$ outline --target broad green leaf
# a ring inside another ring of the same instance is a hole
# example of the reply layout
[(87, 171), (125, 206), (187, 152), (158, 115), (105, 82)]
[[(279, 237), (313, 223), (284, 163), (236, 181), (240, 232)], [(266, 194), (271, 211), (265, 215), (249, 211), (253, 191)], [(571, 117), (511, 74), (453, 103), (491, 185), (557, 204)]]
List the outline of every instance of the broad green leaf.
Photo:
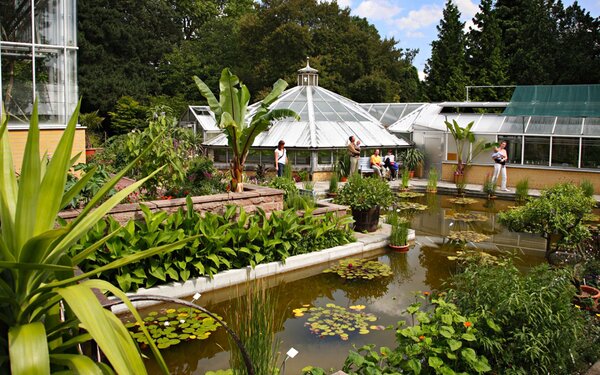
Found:
[(46, 338), (46, 331), (42, 322), (35, 322), (30, 324), (10, 326), (8, 334), (10, 363), (12, 374), (50, 374), (50, 368), (48, 348), (48, 344)]
[(476, 337), (471, 333), (465, 333), (461, 336), (463, 340), (470, 341), (475, 341), (476, 339)]
[(434, 356), (430, 356), (428, 359), (428, 362), (429, 366), (435, 369), (439, 369), (444, 363), (443, 360), (438, 357)]
[(472, 348), (466, 348), (461, 351), (461, 356), (468, 362), (473, 363), (477, 361), (477, 356), (475, 352)]
[(422, 369), (421, 362), (418, 360), (414, 358), (410, 358), (407, 363), (409, 369), (413, 371), (413, 373), (418, 374), (420, 374)]
[(68, 354), (53, 354), (49, 356), (52, 362), (60, 365), (67, 366), (75, 373), (79, 374), (102, 375), (103, 371), (99, 368), (93, 360), (88, 357), (84, 355)]
[(92, 336), (110, 363), (117, 373), (128, 374), (146, 374), (146, 370), (140, 356), (136, 345), (124, 326), (112, 313), (103, 308), (94, 294), (89, 287), (83, 284), (69, 286), (64, 288), (57, 288), (55, 291), (63, 297), (73, 312), (81, 322), (81, 326)]
[(447, 340), (447, 341), (451, 351), (455, 351), (461, 347), (462, 347), (462, 342), (457, 340), (451, 339)]
[(88, 182), (94, 175), (97, 169), (97, 166), (94, 166), (91, 170), (84, 174), (69, 190), (64, 194), (60, 205), (60, 210), (64, 209), (81, 190), (86, 186)]

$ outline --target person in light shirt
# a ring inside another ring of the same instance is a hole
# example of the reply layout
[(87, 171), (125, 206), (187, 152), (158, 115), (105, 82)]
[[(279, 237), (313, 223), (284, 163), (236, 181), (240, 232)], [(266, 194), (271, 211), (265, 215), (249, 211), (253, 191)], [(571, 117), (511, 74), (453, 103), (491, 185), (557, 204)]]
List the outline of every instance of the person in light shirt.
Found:
[(492, 158), (494, 161), (494, 172), (492, 180), (495, 185), (500, 174), (502, 178), (501, 185), (501, 191), (510, 191), (507, 187), (507, 178), (506, 163), (508, 159), (506, 150), (507, 142), (503, 140), (498, 147), (494, 148), (494, 153), (492, 154)]

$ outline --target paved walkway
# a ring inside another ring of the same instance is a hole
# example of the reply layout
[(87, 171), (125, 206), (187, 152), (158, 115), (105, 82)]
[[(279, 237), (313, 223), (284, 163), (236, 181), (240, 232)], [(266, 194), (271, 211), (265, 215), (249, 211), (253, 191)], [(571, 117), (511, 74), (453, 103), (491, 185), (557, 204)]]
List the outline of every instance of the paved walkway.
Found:
[[(447, 181), (438, 181), (438, 193), (454, 194), (457, 190), (455, 184)], [(479, 196), (484, 197), (488, 195), (483, 192), (483, 186), (476, 184), (466, 184), (466, 194), (470, 196)], [(427, 186), (427, 179), (410, 179), (409, 188), (419, 191), (425, 191)], [(314, 182), (314, 189), (318, 197), (319, 196), (324, 196), (329, 187), (329, 181)], [(498, 189), (496, 192), (496, 196), (501, 199), (507, 199), (511, 200), (515, 198), (515, 188), (508, 187), (509, 191), (505, 192)], [(401, 182), (398, 178), (397, 180), (388, 182), (393, 190), (400, 190)], [(529, 189), (529, 196), (540, 196), (541, 191), (536, 189)], [(596, 202), (600, 203), (600, 195), (593, 195)], [(302, 183), (296, 183), (298, 189), (303, 187)], [(344, 183), (340, 182), (340, 187), (344, 185)]]

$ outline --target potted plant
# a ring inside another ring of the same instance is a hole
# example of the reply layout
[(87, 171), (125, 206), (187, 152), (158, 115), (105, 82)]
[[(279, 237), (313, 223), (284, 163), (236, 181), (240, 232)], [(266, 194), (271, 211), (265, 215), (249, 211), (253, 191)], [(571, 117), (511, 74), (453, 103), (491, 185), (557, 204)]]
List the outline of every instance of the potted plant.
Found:
[(402, 191), (408, 191), (408, 186), (410, 179), (410, 170), (409, 172), (408, 168), (404, 168), (404, 169), (402, 172)]
[(336, 197), (337, 195), (339, 179), (338, 173), (335, 169), (330, 176), (329, 185), (329, 191), (327, 194), (328, 197)]
[(349, 206), (351, 208), (354, 221), (354, 230), (373, 232), (377, 230), (381, 207), (387, 207), (393, 202), (393, 194), (387, 182), (377, 177), (372, 177), (364, 178), (357, 174), (350, 176), (348, 181), (345, 185), (339, 192), (335, 200), (336, 203)]
[(349, 174), (350, 168), (350, 159), (347, 153), (343, 153), (338, 157), (337, 164), (335, 167), (338, 173), (339, 177), (339, 181), (344, 182), (346, 182)]
[(387, 221), (391, 226), (391, 231), (388, 245), (392, 250), (400, 252), (407, 252), (409, 248), (408, 239), (408, 234), (410, 222), (407, 218), (400, 216), (397, 211), (391, 210), (387, 216)]
[(488, 199), (492, 199), (496, 198), (495, 191), (496, 193), (496, 183), (491, 177), (489, 173), (487, 173), (485, 178), (483, 186), (483, 192), (487, 194), (488, 198)]
[(404, 167), (410, 171), (410, 178), (414, 177), (414, 172), (417, 168), (424, 160), (424, 155), (419, 149), (415, 148), (411, 148), (404, 151), (402, 155), (402, 159)]
[(426, 191), (429, 193), (436, 193), (437, 191), (438, 175), (436, 167), (432, 167), (429, 172), (428, 181)]

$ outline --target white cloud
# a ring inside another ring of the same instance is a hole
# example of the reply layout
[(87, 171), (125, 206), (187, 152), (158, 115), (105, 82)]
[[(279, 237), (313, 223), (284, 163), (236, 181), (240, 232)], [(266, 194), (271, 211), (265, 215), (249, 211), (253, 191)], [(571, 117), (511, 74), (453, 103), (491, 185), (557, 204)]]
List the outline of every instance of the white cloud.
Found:
[(424, 5), (419, 9), (410, 11), (406, 17), (399, 18), (396, 22), (396, 24), (400, 30), (406, 30), (413, 31), (421, 29), (436, 23), (442, 18), (443, 9), (438, 5)]
[(401, 12), (402, 8), (398, 7), (388, 0), (363, 0), (355, 9), (356, 14), (361, 17), (364, 17), (370, 20), (382, 20), (391, 21), (395, 16)]
[(337, 2), (340, 7), (340, 8), (351, 7), (352, 7), (352, 1), (350, 0), (337, 0)]
[(418, 76), (420, 81), (425, 81), (426, 77), (426, 75), (423, 70), (418, 70)]
[(476, 29), (476, 30), (480, 29), (476, 26), (475, 25), (472, 19), (470, 19), (465, 22), (465, 24), (463, 30), (466, 34), (468, 32), (472, 29)]
[(472, 18), (479, 10), (479, 8), (477, 4), (473, 3), (473, 1), (469, 0), (454, 0), (454, 2), (458, 8), (461, 13), (462, 18)]
[(416, 39), (425, 37), (425, 35), (423, 32), (417, 31), (407, 31), (406, 33), (405, 31), (405, 36), (410, 38), (414, 38)]

